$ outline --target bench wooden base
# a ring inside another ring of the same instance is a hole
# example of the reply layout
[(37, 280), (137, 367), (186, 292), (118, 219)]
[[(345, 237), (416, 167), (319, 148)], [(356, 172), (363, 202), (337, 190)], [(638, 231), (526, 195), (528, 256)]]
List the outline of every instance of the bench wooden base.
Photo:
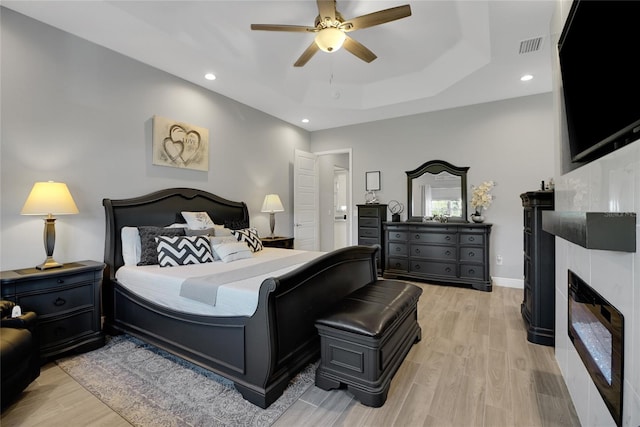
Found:
[(395, 280), (380, 280), (370, 284), (346, 297), (342, 304), (326, 317), (315, 322), (321, 339), (321, 362), (316, 372), (316, 386), (326, 390), (346, 387), (362, 404), (373, 407), (380, 407), (385, 403), (391, 381), (413, 344), (421, 340), (421, 329), (417, 322), (417, 302), (423, 289), (409, 283)]

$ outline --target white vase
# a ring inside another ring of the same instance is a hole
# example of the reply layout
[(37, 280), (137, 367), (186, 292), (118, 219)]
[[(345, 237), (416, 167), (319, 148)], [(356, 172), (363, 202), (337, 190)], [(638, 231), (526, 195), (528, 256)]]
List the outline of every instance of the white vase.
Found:
[(470, 216), (473, 222), (477, 223), (481, 223), (484, 222), (485, 218), (482, 214), (482, 210), (478, 210), (475, 212)]

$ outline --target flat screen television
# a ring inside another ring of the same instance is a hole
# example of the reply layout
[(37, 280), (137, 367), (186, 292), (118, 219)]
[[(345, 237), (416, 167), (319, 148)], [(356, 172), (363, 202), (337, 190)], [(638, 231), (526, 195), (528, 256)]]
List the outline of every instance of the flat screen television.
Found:
[(562, 85), (571, 159), (575, 163), (589, 162), (640, 139), (640, 68), (637, 64), (640, 52), (640, 1), (574, 0), (559, 40), (558, 47)]

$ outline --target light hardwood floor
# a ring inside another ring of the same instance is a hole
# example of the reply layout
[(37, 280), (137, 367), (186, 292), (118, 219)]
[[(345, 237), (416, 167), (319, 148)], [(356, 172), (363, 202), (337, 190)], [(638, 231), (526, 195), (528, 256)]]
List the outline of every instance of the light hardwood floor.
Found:
[[(360, 404), (345, 390), (324, 391), (313, 386), (275, 423), (275, 427), (310, 426), (386, 426), (410, 427), (417, 426), (459, 427), (476, 426), (496, 427), (519, 426), (580, 426), (579, 421), (554, 357), (553, 348), (528, 343), (520, 312), (523, 290), (497, 287), (489, 293), (464, 288), (417, 284), (425, 290), (419, 301), (418, 315), (422, 331), (422, 341), (414, 345), (392, 381), (387, 401), (382, 408), (370, 408)], [(55, 365), (45, 365), (40, 378), (27, 388), (21, 399), (2, 413), (1, 426), (125, 426), (129, 424)]]

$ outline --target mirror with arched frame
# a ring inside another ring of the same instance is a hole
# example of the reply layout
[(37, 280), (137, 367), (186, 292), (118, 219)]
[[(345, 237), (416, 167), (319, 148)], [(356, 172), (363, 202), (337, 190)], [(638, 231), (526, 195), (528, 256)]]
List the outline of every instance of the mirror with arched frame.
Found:
[(407, 204), (409, 221), (422, 221), (431, 218), (436, 215), (447, 217), (448, 221), (455, 222), (467, 222), (467, 172), (470, 167), (458, 167), (442, 160), (433, 160), (425, 163), (413, 171), (406, 171), (408, 195)]

